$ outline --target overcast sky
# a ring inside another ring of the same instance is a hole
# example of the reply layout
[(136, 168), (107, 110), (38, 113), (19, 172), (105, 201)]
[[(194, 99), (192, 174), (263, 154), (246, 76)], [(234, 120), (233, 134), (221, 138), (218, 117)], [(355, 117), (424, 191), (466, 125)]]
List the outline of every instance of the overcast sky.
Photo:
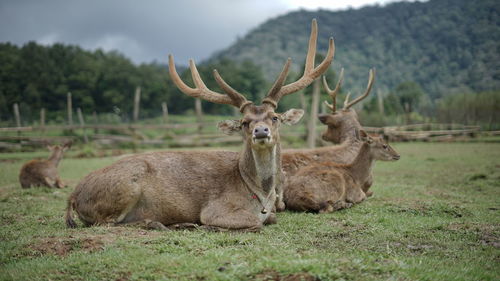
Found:
[(250, 30), (269, 19), (302, 8), (309, 10), (325, 9), (336, 10), (360, 7), (366, 5), (385, 4), (396, 0), (220, 0), (184, 0), (180, 1), (168, 0), (145, 0), (141, 1), (125, 0), (0, 0), (0, 42), (11, 42), (20, 46), (29, 41), (36, 41), (43, 44), (52, 44), (56, 42), (79, 45), (86, 49), (118, 50), (136, 63), (156, 61), (166, 63), (168, 53), (174, 54), (178, 63), (186, 64), (189, 57), (199, 61), (207, 58), (216, 51), (225, 48), (235, 41), (238, 36), (242, 37)]

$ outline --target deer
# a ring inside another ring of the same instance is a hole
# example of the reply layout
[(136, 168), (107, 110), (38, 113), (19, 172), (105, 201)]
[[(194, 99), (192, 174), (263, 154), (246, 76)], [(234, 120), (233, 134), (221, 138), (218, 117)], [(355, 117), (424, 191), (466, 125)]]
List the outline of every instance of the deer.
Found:
[[(331, 110), (331, 114), (320, 114), (318, 117), (323, 124), (327, 125), (327, 129), (322, 135), (322, 140), (339, 144), (340, 145), (329, 146), (313, 149), (295, 149), (285, 150), (282, 157), (283, 167), (285, 178), (293, 176), (298, 172), (300, 168), (316, 162), (330, 161), (342, 164), (347, 164), (352, 162), (356, 156), (362, 144), (356, 136), (356, 131), (362, 130), (362, 127), (358, 120), (356, 112), (352, 107), (368, 96), (373, 86), (375, 78), (375, 69), (370, 69), (368, 81), (366, 89), (363, 94), (349, 102), (350, 92), (346, 98), (342, 110), (336, 111), (336, 96), (340, 91), (344, 76), (344, 68), (342, 68), (339, 75), (339, 79), (334, 89), (331, 90), (324, 75), (323, 78), (323, 85), (332, 100), (332, 105), (325, 101), (327, 107)], [(286, 207), (286, 202), (282, 201), (277, 203), (277, 210), (282, 212)], [(367, 190), (372, 184), (372, 179), (369, 177), (363, 188)], [(281, 194), (286, 191), (281, 190)], [(372, 196), (369, 191), (368, 196)]]
[(24, 164), (21, 168), (19, 176), (19, 180), (22, 188), (26, 188), (44, 186), (54, 188), (64, 188), (65, 186), (59, 176), (57, 168), (63, 156), (64, 152), (71, 147), (72, 142), (68, 141), (61, 145), (47, 145), (47, 149), (52, 153), (47, 159), (41, 160), (35, 159)]
[(298, 122), (303, 114), (303, 110), (291, 109), (283, 113), (275, 112), (281, 98), (305, 88), (326, 71), (333, 60), (335, 48), (333, 38), (329, 38), (329, 47), (325, 58), (316, 68), (314, 58), (316, 53), (317, 23), (313, 18), (304, 73), (299, 79), (291, 83), (284, 85), (292, 61), (289, 57), (268, 93), (262, 100), (260, 105), (256, 105), (226, 83), (216, 70), (213, 71), (214, 78), (224, 93), (215, 92), (207, 88), (200, 76), (193, 60), (188, 61), (195, 88), (185, 84), (177, 73), (173, 56), (169, 54), (169, 73), (173, 82), (181, 92), (189, 96), (215, 103), (231, 105), (239, 109), (242, 115), (240, 120), (225, 120), (218, 124), (218, 129), (227, 134), (241, 134), (244, 148), (238, 153), (227, 151), (170, 151), (139, 154), (124, 158), (107, 167), (92, 172), (82, 179), (69, 198), (65, 217), (66, 225), (71, 228), (78, 226), (73, 218), (73, 209), (85, 225), (109, 225), (138, 224), (147, 228), (161, 230), (193, 228), (220, 231), (258, 231), (266, 224), (277, 223), (273, 210), (276, 199), (276, 187), (282, 184), (281, 155), (279, 128), (281, 124), (292, 125)]
[(365, 131), (356, 129), (355, 132), (362, 144), (353, 162), (349, 164), (340, 164), (332, 161), (316, 162), (302, 168), (293, 176), (289, 178), (285, 191), (284, 198), (287, 209), (297, 211), (310, 211), (322, 213), (327, 213), (350, 207), (354, 204), (359, 203), (366, 199), (366, 194), (362, 189), (365, 182), (371, 175), (371, 171), (375, 160), (388, 161), (396, 161), (400, 159), (400, 155), (381, 137), (371, 137), (367, 135)]

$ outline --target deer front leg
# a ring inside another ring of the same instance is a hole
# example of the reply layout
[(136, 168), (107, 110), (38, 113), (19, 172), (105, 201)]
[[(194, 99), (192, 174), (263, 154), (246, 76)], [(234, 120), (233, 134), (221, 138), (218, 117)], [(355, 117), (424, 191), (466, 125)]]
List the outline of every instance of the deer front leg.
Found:
[[(374, 175), (370, 174), (366, 181), (363, 183), (362, 190), (368, 195), (366, 196), (370, 196), (374, 193), (373, 192), (369, 192), (368, 189), (372, 186), (373, 182), (373, 176)], [(370, 193), (370, 195), (367, 194)]]
[(57, 178), (56, 181), (55, 186), (59, 188), (63, 188), (67, 186), (60, 178)]
[(54, 180), (48, 177), (44, 177), (45, 185), (52, 188), (56, 187), (56, 180)]
[(264, 225), (276, 224), (277, 222), (277, 218), (275, 212), (271, 212), (271, 213), (268, 218), (264, 221)]
[(347, 192), (346, 197), (346, 201), (349, 203), (359, 203), (366, 199), (366, 195), (360, 187), (351, 187)]
[(262, 228), (263, 224), (256, 214), (254, 214), (244, 209), (233, 206), (227, 206), (218, 202), (214, 202), (202, 210), (200, 216), (200, 220), (203, 225), (202, 228), (219, 228), (224, 229), (245, 231), (254, 232), (258, 231)]

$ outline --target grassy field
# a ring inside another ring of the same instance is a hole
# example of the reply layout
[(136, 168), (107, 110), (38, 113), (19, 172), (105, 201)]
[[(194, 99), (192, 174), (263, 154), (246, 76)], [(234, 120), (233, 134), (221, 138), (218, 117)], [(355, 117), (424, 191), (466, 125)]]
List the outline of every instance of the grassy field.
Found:
[(378, 162), (375, 169), (374, 197), (350, 209), (326, 215), (287, 212), (278, 214), (278, 224), (266, 227), (259, 233), (216, 233), (201, 231), (152, 231), (129, 227), (99, 227), (66, 229), (63, 220), (66, 198), (79, 180), (89, 172), (116, 161), (116, 157), (82, 159), (75, 158), (63, 159), (60, 169), (62, 178), (70, 183), (70, 187), (62, 190), (43, 188), (22, 190), (17, 180), (19, 168), (26, 159), (47, 155), (43, 153), (22, 153), (3, 155), (0, 160), (0, 280), (309, 280), (500, 280), (500, 143), (406, 143), (393, 145), (402, 155), (401, 161), (389, 163)]

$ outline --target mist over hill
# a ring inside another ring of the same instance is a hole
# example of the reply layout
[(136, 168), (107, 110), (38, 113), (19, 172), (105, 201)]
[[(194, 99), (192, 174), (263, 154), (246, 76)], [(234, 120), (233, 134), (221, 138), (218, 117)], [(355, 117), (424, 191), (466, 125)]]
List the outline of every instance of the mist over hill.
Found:
[(433, 98), (439, 97), (458, 92), (495, 90), (500, 88), (500, 5), (494, 0), (469, 1), (465, 0), (433, 0), (426, 2), (403, 2), (390, 4), (386, 6), (370, 6), (359, 9), (333, 12), (324, 10), (314, 11), (297, 11), (270, 20), (262, 24), (232, 45), (214, 55), (211, 61), (227, 58), (239, 61), (250, 60), (262, 68), (268, 81), (275, 79), (287, 57), (292, 57), (294, 71), (299, 72), (306, 54), (311, 19), (316, 18), (319, 26), (318, 45), (318, 53), (325, 55), (329, 36), (334, 36), (336, 51), (333, 68), (337, 71), (345, 66), (345, 89), (361, 90), (365, 87), (369, 68), (376, 67), (377, 75), (375, 87), (383, 91), (389, 91), (404, 81), (415, 81)]

